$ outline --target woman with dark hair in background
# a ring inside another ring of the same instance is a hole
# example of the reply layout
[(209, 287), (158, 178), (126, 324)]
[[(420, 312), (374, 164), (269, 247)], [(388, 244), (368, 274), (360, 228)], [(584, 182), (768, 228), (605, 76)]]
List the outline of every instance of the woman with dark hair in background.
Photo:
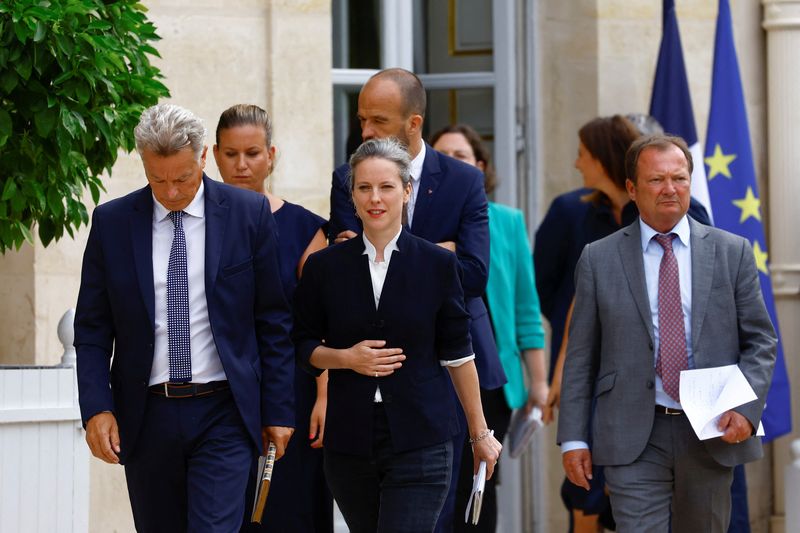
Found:
[[(486, 297), (500, 360), (508, 380), (502, 389), (488, 391), (481, 389), (481, 396), (486, 418), (495, 429), (495, 436), (502, 441), (509, 423), (512, 409), (522, 408), (529, 412), (535, 405), (543, 409), (548, 393), (544, 344), (544, 335), (534, 277), (530, 248), (523, 213), (519, 210), (489, 201), (490, 261)], [(452, 125), (444, 128), (433, 135), (429, 141), (434, 149), (479, 168), (485, 173), (485, 192), (491, 195), (497, 183), (489, 152), (476, 131), (468, 125)], [(480, 522), (476, 525), (466, 524), (457, 519), (454, 524), (454, 531), (476, 531), (495, 532), (497, 519), (496, 481), (492, 478), (486, 485)], [(471, 462), (466, 452), (462, 461), (456, 503), (456, 510), (465, 508), (472, 488)], [(527, 370), (529, 386), (526, 385), (523, 363)]]
[[(578, 155), (574, 164), (584, 179), (584, 188), (561, 195), (554, 200), (536, 233), (534, 252), (537, 286), (541, 300), (543, 313), (551, 325), (551, 386), (543, 419), (551, 422), (560, 399), (561, 377), (567, 345), (567, 334), (575, 290), (573, 278), (576, 264), (585, 245), (609, 235), (633, 222), (639, 215), (625, 188), (624, 158), (628, 148), (642, 134), (626, 117), (615, 115), (610, 117), (598, 117), (584, 124), (579, 131)], [(570, 530), (579, 533), (600, 531), (604, 527), (611, 529), (615, 528), (608, 497), (605, 493), (602, 468), (594, 466), (590, 492), (586, 491), (565, 479), (562, 488), (562, 498), (570, 513)], [(701, 204), (692, 199), (688, 214), (701, 223), (709, 224), (708, 216)]]
[[(222, 178), (226, 183), (266, 195), (278, 228), (278, 246), (282, 281), (287, 298), (290, 302), (307, 257), (313, 252), (325, 247), (325, 219), (298, 205), (287, 202), (266, 190), (266, 181), (274, 168), (276, 151), (272, 141), (272, 128), (271, 121), (266, 111), (255, 105), (238, 104), (225, 110), (219, 119), (213, 153)], [(249, 514), (245, 517), (243, 531), (324, 533), (333, 531), (333, 511), (332, 498), (326, 484), (322, 467), (322, 450), (327, 391), (327, 374), (315, 379), (297, 367), (295, 374), (296, 431), (287, 448), (286, 453), (274, 468), (270, 492), (261, 525), (250, 523)], [(252, 496), (245, 501), (248, 512), (252, 505)], [(254, 487), (252, 478), (247, 495), (253, 494)]]

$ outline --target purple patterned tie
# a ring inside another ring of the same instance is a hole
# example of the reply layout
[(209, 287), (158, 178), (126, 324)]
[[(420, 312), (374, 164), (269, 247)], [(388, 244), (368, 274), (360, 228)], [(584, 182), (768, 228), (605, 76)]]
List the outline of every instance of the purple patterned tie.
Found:
[(186, 241), (182, 223), (183, 211), (173, 211), (168, 214), (174, 225), (174, 234), (169, 257), (167, 277), (167, 299), (168, 345), (169, 382), (188, 382), (192, 380), (189, 312), (188, 274)]
[(656, 367), (657, 374), (661, 377), (664, 390), (671, 397), (680, 403), (679, 390), (680, 371), (688, 368), (685, 329), (681, 299), (678, 264), (673, 251), (672, 242), (678, 235), (672, 233), (668, 235), (655, 235), (654, 238), (664, 250), (659, 269), (658, 298), (659, 334), (659, 352)]

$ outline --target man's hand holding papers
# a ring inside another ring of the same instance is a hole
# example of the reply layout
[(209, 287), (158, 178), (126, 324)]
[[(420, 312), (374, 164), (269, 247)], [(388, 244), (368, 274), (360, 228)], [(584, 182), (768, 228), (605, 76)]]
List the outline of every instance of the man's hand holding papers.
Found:
[[(721, 436), (725, 442), (736, 443), (752, 435), (752, 427), (747, 419), (732, 409), (757, 399), (756, 394), (737, 365), (726, 366), (682, 371), (680, 381), (680, 403), (700, 441)], [(763, 435), (763, 429), (760, 423), (757, 435)]]

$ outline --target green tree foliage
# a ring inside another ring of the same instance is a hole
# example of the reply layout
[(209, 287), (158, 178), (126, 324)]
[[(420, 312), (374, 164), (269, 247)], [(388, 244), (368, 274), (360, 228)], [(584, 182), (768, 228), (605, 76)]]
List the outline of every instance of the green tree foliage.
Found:
[(120, 148), (129, 151), (135, 149), (133, 130), (142, 111), (170, 93), (159, 80), (163, 77), (147, 56), (159, 56), (150, 43), (159, 39), (153, 24), (146, 19), (144, 6), (132, 0), (0, 0), (0, 253), (32, 239), (32, 229), (36, 224), (40, 238), (45, 245), (88, 222), (88, 213), (81, 200), (87, 186), (96, 204), (103, 186), (100, 177), (105, 170), (110, 173)]

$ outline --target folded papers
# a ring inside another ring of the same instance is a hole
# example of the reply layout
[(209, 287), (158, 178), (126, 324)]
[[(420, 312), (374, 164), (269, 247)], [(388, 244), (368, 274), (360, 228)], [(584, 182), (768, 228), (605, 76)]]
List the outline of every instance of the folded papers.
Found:
[(479, 465), (478, 472), (474, 476), (472, 489), (465, 512), (465, 523), (470, 523), (477, 526), (482, 506), (482, 499), (486, 481), (487, 465), (485, 461), (481, 461)]
[[(725, 366), (681, 371), (680, 382), (680, 399), (681, 405), (699, 439), (704, 440), (724, 435), (717, 427), (720, 418), (725, 412), (755, 400), (757, 396), (738, 366), (734, 364)], [(763, 424), (759, 423), (757, 435), (764, 436)]]
[(526, 413), (524, 408), (516, 409), (512, 414), (507, 433), (507, 440), (510, 458), (517, 458), (526, 450), (534, 432), (543, 425), (542, 420), (542, 410), (538, 407), (533, 407), (530, 412)]

